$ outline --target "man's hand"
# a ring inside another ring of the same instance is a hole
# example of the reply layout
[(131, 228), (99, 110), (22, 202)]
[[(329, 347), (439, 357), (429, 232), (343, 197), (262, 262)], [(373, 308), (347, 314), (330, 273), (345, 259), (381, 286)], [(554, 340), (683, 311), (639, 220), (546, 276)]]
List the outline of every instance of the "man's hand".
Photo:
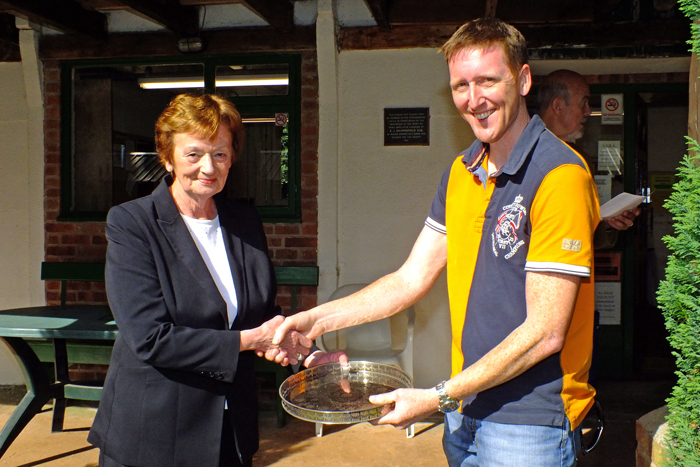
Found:
[(379, 405), (387, 404), (383, 411), (383, 416), (372, 423), (380, 425), (390, 424), (400, 429), (408, 428), (412, 424), (425, 418), (438, 410), (438, 396), (434, 388), (428, 389), (411, 389), (400, 389), (387, 393), (370, 396), (370, 402)]
[(255, 350), (256, 354), (261, 357), (263, 356), (270, 361), (274, 361), (285, 366), (289, 364), (296, 364), (305, 358), (308, 354), (312, 345), (312, 341), (301, 334), (294, 331), (287, 333), (279, 343), (273, 343), (273, 338), (277, 329), (284, 322), (285, 317), (278, 315), (254, 329), (241, 331), (241, 350)]
[(633, 226), (634, 220), (641, 212), (640, 208), (636, 207), (636, 208), (629, 210), (625, 211), (619, 215), (615, 217), (606, 220), (609, 226), (617, 230), (623, 231)]
[(281, 343), (291, 331), (295, 330), (305, 335), (308, 339), (312, 340), (324, 333), (320, 326), (316, 324), (317, 315), (313, 309), (308, 311), (297, 313), (292, 316), (286, 318), (284, 322), (280, 324), (275, 333), (272, 341), (273, 345), (277, 345)]

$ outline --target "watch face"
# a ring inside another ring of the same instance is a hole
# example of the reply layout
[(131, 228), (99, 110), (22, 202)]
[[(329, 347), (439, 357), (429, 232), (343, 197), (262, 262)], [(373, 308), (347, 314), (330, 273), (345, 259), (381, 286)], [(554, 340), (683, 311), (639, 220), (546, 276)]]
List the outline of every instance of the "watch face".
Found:
[(438, 408), (440, 412), (445, 413), (451, 412), (455, 410), (459, 407), (459, 401), (452, 398), (448, 395), (444, 386), (444, 382), (437, 384), (436, 389), (438, 393), (439, 401), (439, 406)]
[(440, 405), (440, 411), (444, 413), (449, 412), (451, 412), (455, 410), (459, 407), (459, 402), (455, 400), (449, 400), (442, 403)]

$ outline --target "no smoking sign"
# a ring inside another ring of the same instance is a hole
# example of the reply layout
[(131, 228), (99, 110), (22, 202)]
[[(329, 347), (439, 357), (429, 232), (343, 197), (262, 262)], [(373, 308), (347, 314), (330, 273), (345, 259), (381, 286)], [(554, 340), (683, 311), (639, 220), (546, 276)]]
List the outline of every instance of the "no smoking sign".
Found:
[(601, 124), (606, 125), (615, 125), (623, 123), (623, 94), (603, 94), (601, 97), (602, 106), (601, 111)]
[(618, 100), (614, 98), (609, 98), (611, 99), (606, 100), (605, 105), (606, 109), (611, 112), (615, 111), (619, 108), (619, 104)]
[(286, 113), (278, 113), (276, 114), (275, 115), (275, 122), (276, 126), (284, 126), (287, 124), (288, 120), (288, 114)]

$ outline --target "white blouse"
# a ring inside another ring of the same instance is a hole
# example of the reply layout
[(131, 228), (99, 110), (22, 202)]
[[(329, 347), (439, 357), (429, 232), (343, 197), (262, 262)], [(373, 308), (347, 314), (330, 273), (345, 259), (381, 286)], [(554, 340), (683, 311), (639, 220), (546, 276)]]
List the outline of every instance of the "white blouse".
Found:
[(237, 315), (237, 299), (235, 287), (221, 229), (218, 215), (212, 220), (191, 218), (181, 214), (201, 255), (205, 262), (219, 290), (227, 305), (228, 323), (230, 328)]

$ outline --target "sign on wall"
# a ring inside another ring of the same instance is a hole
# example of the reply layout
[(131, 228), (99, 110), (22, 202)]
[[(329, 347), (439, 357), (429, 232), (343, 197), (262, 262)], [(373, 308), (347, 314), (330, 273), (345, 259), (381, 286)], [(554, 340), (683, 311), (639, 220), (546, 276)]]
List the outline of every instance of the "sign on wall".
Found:
[(601, 325), (621, 325), (621, 282), (595, 282), (595, 310), (599, 312)]
[(608, 174), (603, 175), (594, 175), (594, 181), (595, 181), (598, 193), (600, 205), (602, 205), (608, 201), (612, 198), (612, 177)]
[(621, 281), (621, 253), (614, 251), (612, 252), (595, 252), (594, 270), (595, 281)]
[(598, 141), (598, 172), (608, 172), (613, 175), (621, 175), (622, 173), (623, 166), (621, 151), (621, 141)]
[(390, 146), (413, 145), (429, 145), (429, 108), (384, 108), (384, 146)]
[(623, 123), (623, 94), (603, 94), (601, 97), (601, 125), (617, 125)]

